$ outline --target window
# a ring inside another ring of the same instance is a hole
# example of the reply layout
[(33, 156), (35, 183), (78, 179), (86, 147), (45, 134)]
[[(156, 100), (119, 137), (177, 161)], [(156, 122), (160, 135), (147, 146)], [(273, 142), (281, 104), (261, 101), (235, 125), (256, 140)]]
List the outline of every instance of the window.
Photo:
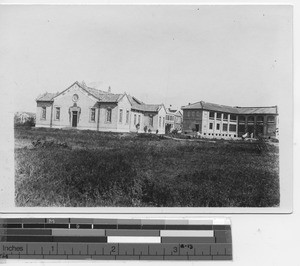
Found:
[(230, 121), (236, 121), (236, 115), (231, 115), (230, 117)]
[(190, 117), (190, 111), (187, 111), (187, 117)]
[(119, 112), (119, 123), (122, 123), (123, 117), (123, 109), (120, 109)]
[(228, 120), (228, 114), (223, 114), (223, 120)]
[(239, 116), (239, 122), (241, 123), (245, 123), (245, 116)]
[(129, 122), (129, 110), (126, 110), (126, 124), (130, 123)]
[(46, 118), (46, 107), (42, 107), (41, 119), (45, 120)]
[(213, 129), (213, 123), (209, 123), (209, 129)]
[(267, 118), (267, 122), (270, 123), (275, 123), (275, 119), (274, 116), (268, 116)]
[(192, 117), (195, 117), (195, 111), (192, 111)]
[(111, 108), (108, 108), (106, 111), (106, 122), (111, 122), (112, 111)]
[(153, 117), (151, 116), (149, 116), (149, 126), (152, 126), (153, 128)]
[(221, 120), (221, 113), (217, 112), (217, 119), (220, 120)]
[(220, 124), (215, 125), (217, 126), (217, 130), (220, 130)]
[(165, 118), (163, 116), (163, 127), (165, 127)]
[(95, 122), (95, 115), (96, 111), (95, 108), (91, 108), (90, 111), (90, 120), (91, 122)]
[(229, 131), (234, 132), (236, 131), (236, 125), (232, 124), (230, 124), (229, 127)]
[(209, 112), (209, 117), (210, 119), (214, 119), (214, 112)]
[(254, 116), (249, 116), (248, 119), (248, 123), (254, 123)]
[(56, 107), (55, 110), (55, 118), (56, 120), (60, 120), (60, 107)]
[(263, 116), (257, 116), (257, 123), (263, 123)]
[(136, 125), (136, 120), (137, 116), (138, 115), (134, 114), (134, 125)]
[(141, 122), (141, 115), (138, 115), (138, 124), (142, 123)]
[(228, 124), (224, 123), (223, 126), (223, 131), (227, 131), (228, 127)]
[(159, 117), (159, 127), (161, 127), (161, 117)]

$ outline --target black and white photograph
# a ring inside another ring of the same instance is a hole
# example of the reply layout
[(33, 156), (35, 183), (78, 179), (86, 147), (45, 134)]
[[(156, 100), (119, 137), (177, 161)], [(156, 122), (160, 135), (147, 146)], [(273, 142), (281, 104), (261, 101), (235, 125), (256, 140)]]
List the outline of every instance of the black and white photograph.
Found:
[(282, 174), (282, 159), (289, 156), (282, 156), (282, 142), (289, 140), (292, 121), (291, 107), (293, 86), (293, 56), (292, 7), (285, 5), (60, 5), (25, 5), (21, 6), (2, 6), (0, 12), (1, 71), (6, 74), (0, 83), (13, 92), (14, 166), (14, 207), (174, 207), (278, 208), (282, 205), (282, 185), (293, 177)]

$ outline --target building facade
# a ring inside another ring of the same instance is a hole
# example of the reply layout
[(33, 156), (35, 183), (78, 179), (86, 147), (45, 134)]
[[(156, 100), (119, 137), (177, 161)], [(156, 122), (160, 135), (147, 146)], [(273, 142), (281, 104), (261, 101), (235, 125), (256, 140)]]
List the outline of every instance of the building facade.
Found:
[(107, 92), (88, 87), (84, 83), (75, 82), (71, 86), (59, 93), (46, 93), (40, 96), (36, 100), (37, 104), (36, 119), (36, 127), (67, 128), (86, 129), (100, 131), (123, 132), (143, 132), (147, 126), (147, 132), (151, 132), (161, 134), (165, 134), (165, 120), (166, 110), (163, 104), (153, 105), (146, 104), (125, 93), (121, 94), (114, 94), (109, 91)]
[(177, 109), (175, 109), (167, 108), (166, 119), (166, 132), (171, 132), (175, 130), (180, 131), (181, 131), (182, 127), (182, 111)]
[(183, 132), (187, 134), (194, 132), (199, 132), (203, 137), (220, 138), (236, 138), (244, 136), (257, 138), (258, 137), (269, 138), (274, 138), (277, 136), (278, 128), (278, 113), (277, 106), (263, 107), (233, 107), (204, 102), (205, 101), (202, 101), (191, 104), (182, 107), (183, 113)]

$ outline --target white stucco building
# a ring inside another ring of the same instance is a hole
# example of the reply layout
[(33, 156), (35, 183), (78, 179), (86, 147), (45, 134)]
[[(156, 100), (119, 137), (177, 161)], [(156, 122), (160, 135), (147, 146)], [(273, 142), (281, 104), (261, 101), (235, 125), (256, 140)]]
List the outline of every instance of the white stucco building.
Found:
[(123, 132), (144, 132), (145, 130), (152, 133), (165, 134), (165, 122), (166, 110), (163, 104), (146, 104), (131, 96), (125, 93), (119, 94), (115, 94), (108, 91), (104, 91), (89, 87), (82, 83), (76, 82), (64, 90), (58, 93), (45, 93), (36, 99), (37, 104), (36, 117), (36, 127), (67, 128), (86, 129), (100, 131)]

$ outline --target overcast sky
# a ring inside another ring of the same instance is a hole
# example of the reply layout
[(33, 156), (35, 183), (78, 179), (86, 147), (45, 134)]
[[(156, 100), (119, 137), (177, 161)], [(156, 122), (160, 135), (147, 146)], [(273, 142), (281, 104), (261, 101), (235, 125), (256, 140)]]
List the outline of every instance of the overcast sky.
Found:
[(167, 106), (172, 105), (178, 107), (202, 100), (226, 105), (253, 106), (279, 105), (285, 92), (292, 92), (292, 8), (287, 6), (178, 6), (0, 6), (0, 83), (1, 89), (13, 90), (15, 111), (35, 111), (36, 104), (35, 99), (40, 93), (62, 91), (76, 81), (84, 80), (86, 84), (104, 90), (111, 86), (113, 93), (126, 92), (147, 103), (163, 103)]

